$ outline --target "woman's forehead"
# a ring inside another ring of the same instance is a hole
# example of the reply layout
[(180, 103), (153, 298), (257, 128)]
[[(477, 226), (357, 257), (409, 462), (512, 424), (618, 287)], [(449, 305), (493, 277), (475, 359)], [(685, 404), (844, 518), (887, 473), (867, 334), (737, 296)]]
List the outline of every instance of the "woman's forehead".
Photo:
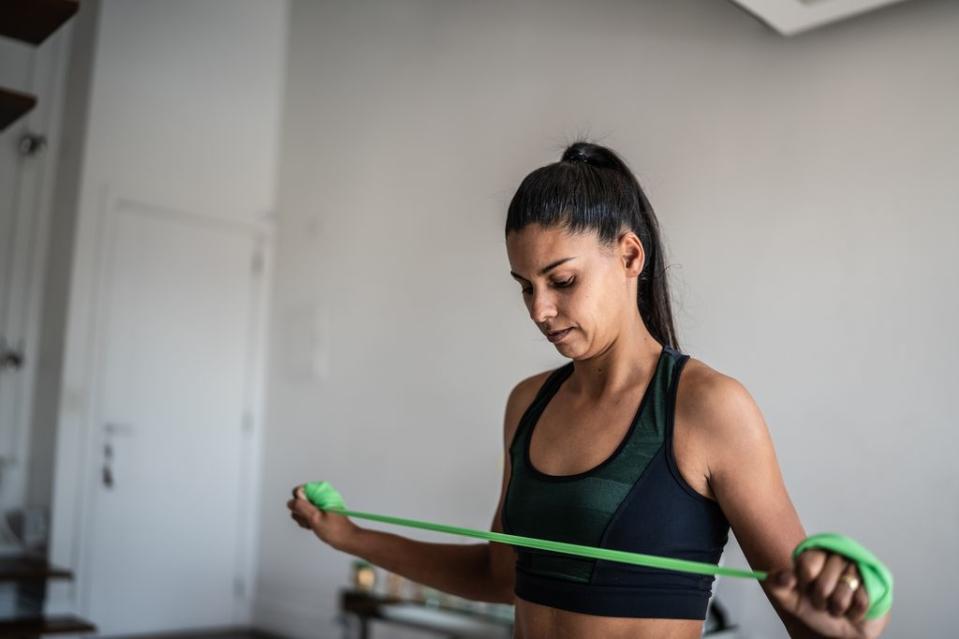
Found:
[(510, 232), (506, 238), (508, 257), (515, 270), (534, 268), (556, 260), (574, 256), (585, 256), (599, 251), (598, 235), (593, 231), (571, 233), (563, 228), (546, 228), (538, 224), (530, 224), (522, 229)]

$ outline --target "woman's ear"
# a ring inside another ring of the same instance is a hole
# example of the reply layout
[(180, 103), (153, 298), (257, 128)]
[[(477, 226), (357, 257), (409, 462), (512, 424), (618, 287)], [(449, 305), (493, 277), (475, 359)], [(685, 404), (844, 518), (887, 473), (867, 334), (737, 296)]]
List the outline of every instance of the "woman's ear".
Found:
[(645, 253), (641, 242), (636, 234), (631, 231), (626, 231), (620, 237), (618, 241), (619, 245), (619, 252), (624, 266), (627, 272), (631, 276), (638, 277), (643, 269), (645, 261)]

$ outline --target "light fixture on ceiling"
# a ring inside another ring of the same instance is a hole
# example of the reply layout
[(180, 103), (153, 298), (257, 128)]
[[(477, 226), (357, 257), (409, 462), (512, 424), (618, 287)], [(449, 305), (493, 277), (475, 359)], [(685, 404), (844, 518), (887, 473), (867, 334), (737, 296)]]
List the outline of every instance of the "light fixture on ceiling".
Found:
[(855, 16), (882, 7), (906, 0), (733, 0), (733, 2), (778, 32), (783, 35), (793, 35), (820, 26)]

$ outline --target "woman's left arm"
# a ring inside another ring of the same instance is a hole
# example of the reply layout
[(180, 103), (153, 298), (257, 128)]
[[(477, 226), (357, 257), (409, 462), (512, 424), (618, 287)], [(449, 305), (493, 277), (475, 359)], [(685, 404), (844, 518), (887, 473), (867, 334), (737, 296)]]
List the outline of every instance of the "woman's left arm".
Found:
[[(874, 620), (864, 620), (869, 601), (855, 565), (840, 555), (818, 550), (807, 550), (793, 561), (792, 550), (807, 537), (786, 490), (766, 423), (756, 403), (742, 384), (707, 367), (703, 367), (678, 388), (676, 420), (678, 443), (695, 442), (683, 449), (699, 451), (696, 455), (705, 471), (708, 485), (724, 513), (751, 567), (768, 571), (771, 575), (760, 584), (792, 638), (824, 637), (873, 638), (879, 635), (888, 622), (889, 614)], [(850, 586), (860, 584), (854, 591)]]

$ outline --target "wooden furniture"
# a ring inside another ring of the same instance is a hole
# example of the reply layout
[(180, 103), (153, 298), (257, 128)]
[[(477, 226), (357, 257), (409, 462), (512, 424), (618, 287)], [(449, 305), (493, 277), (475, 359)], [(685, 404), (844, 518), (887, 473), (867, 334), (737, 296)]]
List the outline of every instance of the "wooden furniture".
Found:
[(426, 634), (438, 635), (454, 639), (507, 638), (512, 637), (512, 618), (470, 610), (439, 607), (411, 601), (393, 599), (379, 595), (345, 588), (340, 593), (340, 608), (342, 612), (356, 616), (358, 623), (357, 636), (361, 639), (371, 639), (371, 622), (376, 621), (421, 630)]
[[(78, 0), (3, 0), (0, 4), (0, 36), (12, 38), (36, 46), (41, 43), (77, 12), (79, 4)], [(5, 88), (0, 86), (0, 131), (4, 130), (33, 108), (37, 101), (35, 96)]]
[(34, 45), (39, 45), (77, 12), (79, 5), (78, 0), (4, 0), (0, 5), (0, 36), (8, 37)]
[(95, 632), (95, 626), (79, 618), (70, 616), (44, 618), (40, 617), (30, 618), (22, 618), (0, 621), (0, 637), (8, 638), (27, 639), (54, 634), (71, 634), (91, 632)]
[(24, 555), (18, 556), (0, 557), (0, 582), (13, 582), (17, 584), (17, 614), (12, 618), (0, 619), (0, 639), (31, 639), (47, 635), (95, 632), (96, 627), (87, 621), (73, 616), (60, 616), (44, 617), (43, 612), (43, 602), (45, 597), (47, 581), (55, 579), (71, 580), (72, 572), (50, 565), (45, 558)]
[(0, 87), (0, 131), (1, 131), (32, 109), (36, 104), (36, 98), (31, 95)]

